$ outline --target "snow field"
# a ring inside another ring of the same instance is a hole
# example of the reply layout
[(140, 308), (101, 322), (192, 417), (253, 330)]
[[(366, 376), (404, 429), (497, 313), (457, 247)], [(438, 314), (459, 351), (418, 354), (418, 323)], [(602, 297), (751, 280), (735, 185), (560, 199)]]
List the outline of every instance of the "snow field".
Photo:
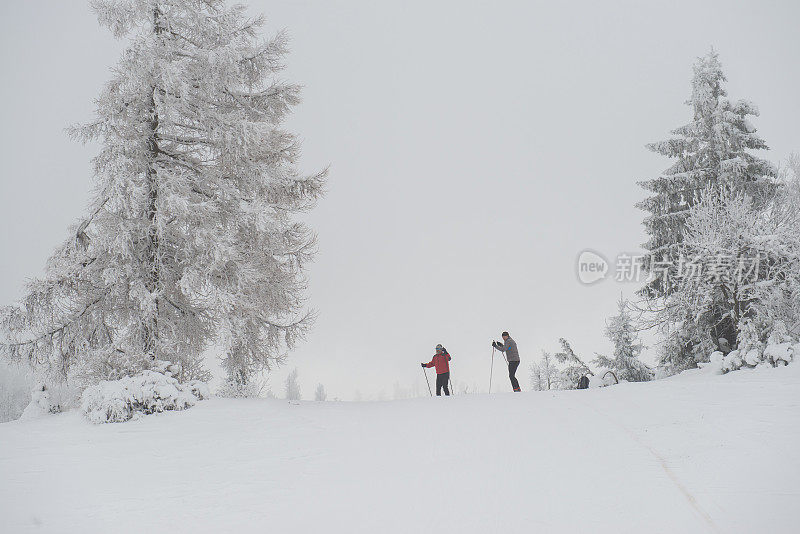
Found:
[(782, 368), (746, 370), (719, 376), (698, 370), (665, 380), (586, 390), (467, 396), (372, 403), (294, 402), (260, 399), (210, 399), (184, 412), (164, 413), (121, 424), (91, 425), (77, 412), (0, 425), (0, 514), (8, 532), (449, 532), (794, 532), (793, 512), (800, 503), (800, 453), (796, 445), (800, 432), (800, 365)]

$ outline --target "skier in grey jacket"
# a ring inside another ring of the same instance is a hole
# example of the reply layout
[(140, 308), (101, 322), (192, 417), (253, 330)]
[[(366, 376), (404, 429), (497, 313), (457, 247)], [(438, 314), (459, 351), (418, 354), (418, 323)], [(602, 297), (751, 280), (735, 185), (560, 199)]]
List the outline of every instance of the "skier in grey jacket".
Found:
[(509, 371), (509, 376), (513, 390), (517, 393), (521, 391), (518, 381), (515, 376), (516, 371), (520, 364), (520, 359), (516, 343), (509, 335), (508, 332), (503, 332), (502, 335), (504, 342), (492, 341), (492, 347), (505, 353)]

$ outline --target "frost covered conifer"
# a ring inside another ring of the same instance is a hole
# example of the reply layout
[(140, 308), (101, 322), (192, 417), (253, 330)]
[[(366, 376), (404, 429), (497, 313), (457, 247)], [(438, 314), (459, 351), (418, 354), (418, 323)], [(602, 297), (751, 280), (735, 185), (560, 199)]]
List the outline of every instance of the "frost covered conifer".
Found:
[(298, 381), (298, 370), (295, 368), (286, 378), (284, 384), (284, 389), (285, 399), (290, 400), (301, 400), (301, 393)]
[(50, 258), (44, 279), (33, 281), (21, 306), (5, 310), (1, 321), (8, 335), (4, 346), (13, 358), (49, 365), (67, 376), (78, 364), (91, 380), (129, 375), (162, 360), (180, 363), (182, 380), (203, 376), (199, 356), (212, 339), (225, 349), (224, 367), (230, 378), (242, 382), (279, 360), (308, 327), (310, 316), (303, 311), (304, 267), (312, 255), (314, 235), (292, 215), (311, 208), (323, 190), (325, 171), (307, 176), (298, 171), (299, 143), (281, 124), (299, 100), (299, 87), (277, 78), (288, 45), (285, 34), (261, 41), (262, 18), (248, 19), (243, 6), (227, 7), (222, 0), (92, 0), (100, 24), (131, 41), (96, 102), (96, 118), (72, 132), (77, 139), (99, 141), (102, 148), (94, 160), (95, 184), (89, 215), (70, 230), (70, 236)]
[(540, 364), (535, 362), (530, 365), (530, 379), (531, 389), (534, 391), (540, 391), (548, 389)]
[(327, 399), (327, 394), (323, 384), (319, 383), (315, 391), (315, 401), (326, 401)]
[(772, 190), (773, 185), (770, 179), (776, 176), (776, 169), (772, 164), (751, 154), (752, 150), (767, 149), (767, 145), (757, 134), (748, 117), (758, 115), (758, 109), (753, 103), (745, 101), (729, 102), (724, 85), (726, 79), (717, 53), (713, 49), (705, 56), (698, 59), (694, 66), (691, 98), (686, 102), (692, 109), (692, 121), (672, 131), (673, 138), (648, 145), (650, 150), (677, 160), (658, 177), (640, 183), (651, 195), (637, 206), (649, 213), (643, 222), (649, 239), (644, 245), (648, 252), (643, 266), (654, 275), (643, 291), (648, 297), (660, 297), (672, 291), (666, 279), (659, 275), (662, 262), (669, 264), (676, 262), (676, 246), (682, 242), (686, 219), (692, 206), (699, 202), (702, 192), (709, 188), (722, 188), (746, 192), (757, 198)]
[(598, 354), (596, 359), (592, 363), (597, 366), (611, 370), (615, 373), (618, 379), (633, 382), (647, 381), (653, 379), (653, 373), (649, 367), (638, 359), (644, 347), (639, 341), (631, 316), (628, 310), (628, 304), (622, 297), (618, 303), (618, 314), (610, 318), (606, 330), (606, 335), (612, 342), (614, 346), (614, 356), (611, 358)]
[(559, 371), (555, 366), (551, 355), (545, 351), (542, 351), (542, 358), (539, 363), (534, 362), (530, 368), (531, 372), (530, 377), (532, 390), (537, 391), (544, 391), (554, 389), (558, 389), (559, 385)]

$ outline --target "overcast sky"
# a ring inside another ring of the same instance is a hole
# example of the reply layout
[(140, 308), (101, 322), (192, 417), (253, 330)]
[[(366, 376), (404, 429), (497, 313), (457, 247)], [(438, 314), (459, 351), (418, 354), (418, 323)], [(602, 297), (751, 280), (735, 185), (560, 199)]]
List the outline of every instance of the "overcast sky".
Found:
[[(762, 114), (753, 122), (772, 150), (764, 156), (778, 163), (800, 148), (800, 35), (798, 2), (433, 2), (249, 1), (252, 12), (267, 14), (267, 35), (285, 27), (293, 39), (285, 78), (304, 85), (304, 100), (288, 123), (304, 142), (303, 168), (310, 172), (330, 164), (329, 193), (308, 219), (319, 234), (319, 253), (310, 273), (310, 304), (320, 312), (312, 335), (269, 380), (277, 392), (286, 373), (296, 365), (306, 399), (320, 381), (334, 398), (391, 398), (394, 386), (426, 388), (418, 362), (429, 360), (437, 343), (443, 343), (453, 355), (452, 379), (487, 389), (492, 340), (508, 329), (519, 345), (523, 362), (518, 375), (527, 390), (529, 364), (565, 336), (586, 359), (611, 348), (602, 331), (621, 293), (629, 297), (638, 286), (606, 280), (590, 287), (579, 284), (574, 265), (579, 251), (592, 248), (613, 259), (619, 253), (641, 251), (643, 214), (633, 205), (645, 195), (635, 181), (655, 176), (671, 163), (643, 148), (690, 119), (687, 100), (693, 60), (715, 46), (724, 65), (730, 98), (754, 100)], [(64, 127), (92, 118), (93, 102), (124, 46), (99, 26), (83, 0), (4, 0), (0, 6), (0, 162), (0, 305), (20, 298), (25, 281), (42, 273), (45, 260), (87, 206), (94, 146), (81, 146), (65, 136)], [(495, 390), (511, 391), (503, 369), (495, 362)]]

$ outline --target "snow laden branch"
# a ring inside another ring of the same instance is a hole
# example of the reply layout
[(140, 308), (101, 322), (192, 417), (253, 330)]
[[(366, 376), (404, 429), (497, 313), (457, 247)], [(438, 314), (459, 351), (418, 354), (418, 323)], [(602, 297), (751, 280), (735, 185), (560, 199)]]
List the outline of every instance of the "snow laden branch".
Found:
[(562, 381), (564, 389), (573, 389), (577, 387), (578, 381), (582, 376), (589, 375), (593, 376), (594, 374), (584, 362), (576, 355), (568, 341), (561, 337), (558, 342), (561, 344), (562, 350), (553, 355), (557, 361), (567, 366), (562, 372)]
[(301, 144), (281, 125), (300, 99), (300, 87), (278, 79), (289, 44), (285, 33), (260, 41), (263, 18), (248, 19), (242, 6), (229, 7), (217, 0), (98, 0), (91, 2), (101, 25), (131, 41), (97, 100), (94, 120), (69, 130), (80, 141), (98, 140), (102, 147), (93, 162), (95, 175), (94, 209), (50, 259), (45, 277), (32, 283), (22, 304), (3, 311), (4, 348), (13, 355), (94, 380), (128, 375), (163, 359), (181, 364), (183, 380), (201, 377), (200, 353), (212, 342), (225, 349), (224, 366), (230, 376), (242, 381), (280, 361), (311, 325), (313, 314), (305, 309), (305, 268), (315, 252), (315, 235), (294, 216), (313, 207), (323, 193), (327, 170), (305, 175), (297, 168)]

